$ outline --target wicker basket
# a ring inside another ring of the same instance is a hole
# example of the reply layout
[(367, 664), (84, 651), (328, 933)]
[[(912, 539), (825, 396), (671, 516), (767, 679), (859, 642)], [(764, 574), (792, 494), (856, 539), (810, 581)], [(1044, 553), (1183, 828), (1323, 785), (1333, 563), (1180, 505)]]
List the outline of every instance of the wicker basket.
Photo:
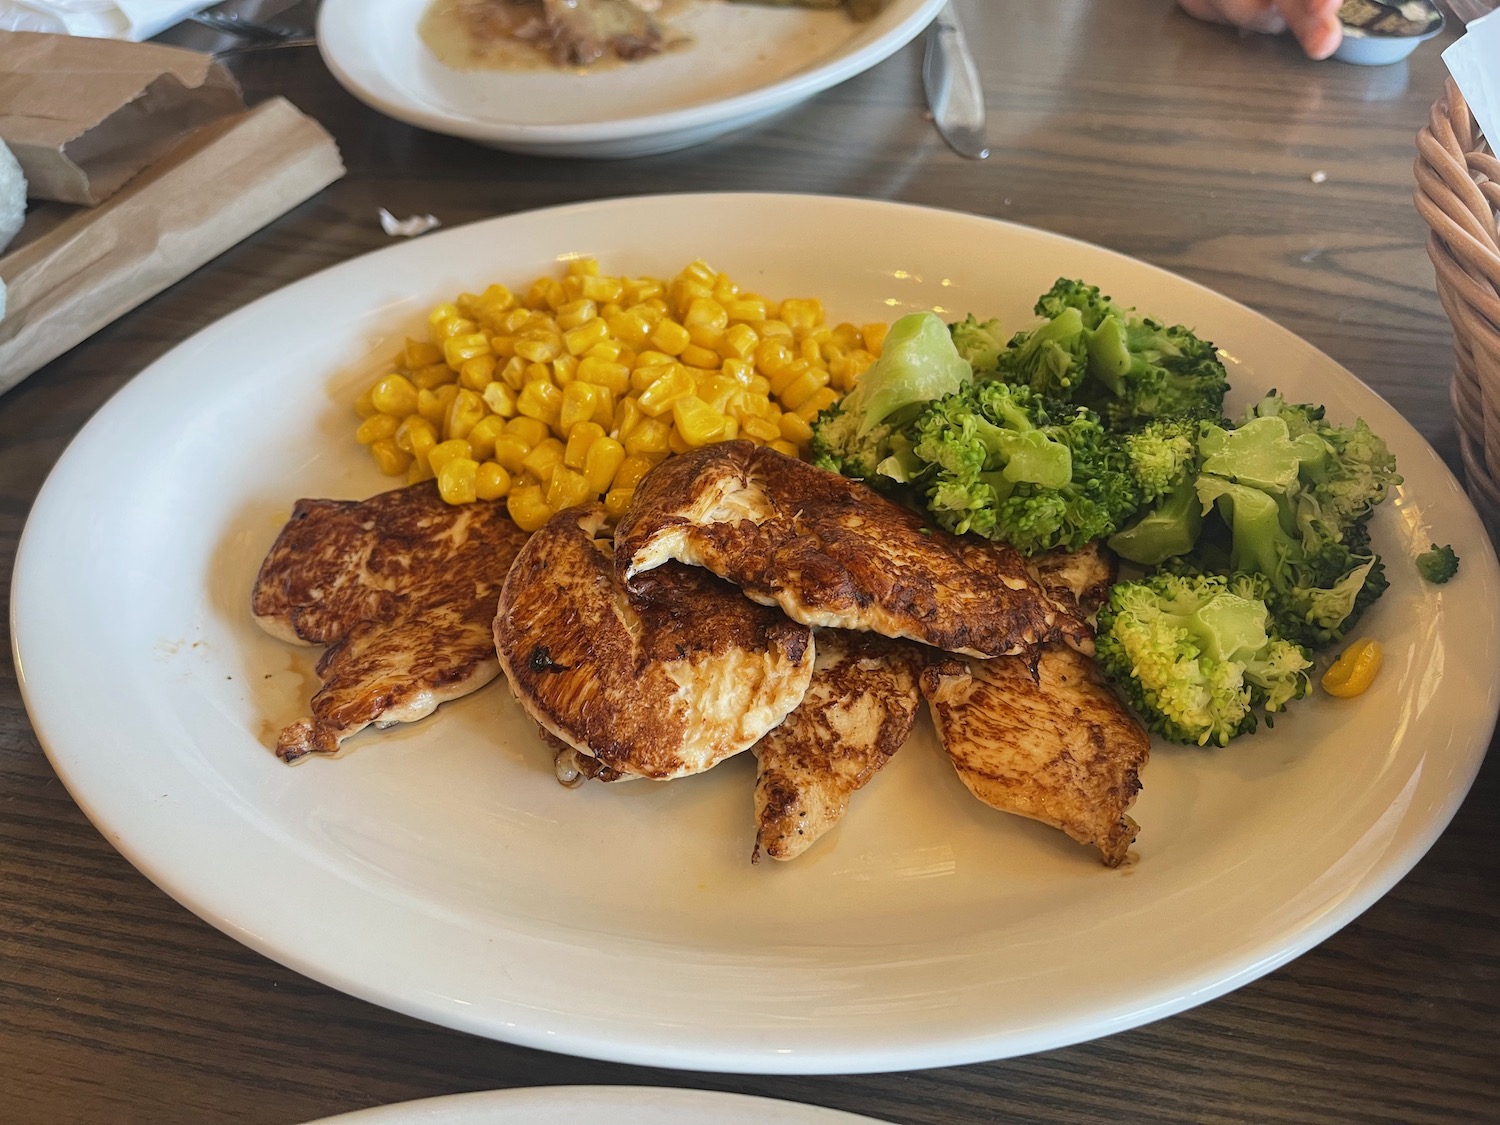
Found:
[(1416, 207), (1431, 228), (1428, 251), (1435, 268), (1437, 292), (1454, 329), (1456, 364), (1451, 393), (1469, 494), (1493, 536), (1500, 538), (1500, 383), (1500, 237), (1497, 233), (1497, 214), (1500, 210), (1500, 162), (1482, 137), (1457, 86), (1449, 80), (1444, 97), (1433, 106), (1429, 123), (1418, 135)]

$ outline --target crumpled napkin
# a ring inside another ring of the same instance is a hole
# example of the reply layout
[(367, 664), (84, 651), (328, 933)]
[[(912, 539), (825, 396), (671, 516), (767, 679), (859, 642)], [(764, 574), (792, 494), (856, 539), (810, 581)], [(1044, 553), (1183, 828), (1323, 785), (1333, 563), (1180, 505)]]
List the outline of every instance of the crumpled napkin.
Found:
[(0, 30), (27, 31), (140, 41), (152, 37), (195, 12), (210, 6), (213, 0), (0, 0)]
[(1452, 76), (1462, 92), (1475, 120), (1494, 151), (1500, 152), (1500, 9), (1468, 23), (1466, 33), (1444, 51), (1443, 58)]

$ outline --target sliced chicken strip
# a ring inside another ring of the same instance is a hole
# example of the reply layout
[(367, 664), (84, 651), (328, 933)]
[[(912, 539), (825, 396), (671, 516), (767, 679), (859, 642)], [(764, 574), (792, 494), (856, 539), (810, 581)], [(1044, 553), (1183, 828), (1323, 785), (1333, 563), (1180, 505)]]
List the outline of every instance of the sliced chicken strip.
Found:
[(747, 441), (710, 445), (664, 461), (642, 479), (616, 533), (616, 570), (629, 590), (640, 591), (647, 572), (671, 559), (705, 568), (740, 587), (751, 600), (781, 607), (791, 619), (815, 626), (870, 631), (976, 656), (1018, 655), (1064, 635), (1087, 636), (1087, 626), (1051, 603), (1016, 552), (1006, 546), (962, 540), (929, 525), (923, 517), (884, 498), (863, 485)]
[(816, 661), (807, 694), (794, 712), (755, 746), (760, 768), (755, 794), (757, 831), (752, 863), (763, 854), (786, 861), (800, 855), (844, 816), (852, 794), (867, 784), (906, 741), (920, 706), (919, 676), (927, 658), (922, 647), (869, 634), (826, 629), (815, 633)]
[(750, 747), (795, 708), (807, 690), (815, 657), (811, 630), (743, 597), (737, 589), (698, 569), (673, 565), (643, 581), (634, 600), (616, 583), (608, 539), (600, 538), (606, 518), (602, 505), (563, 511), (535, 534), (517, 558), (503, 587), (494, 624), (494, 643), (511, 688), (526, 712), (557, 739), (619, 773), (660, 780), (701, 772)]
[(1076, 616), (1087, 617), (1095, 613), (1106, 599), (1118, 575), (1119, 559), (1101, 540), (1093, 540), (1075, 552), (1055, 550), (1034, 555), (1028, 561), (1030, 570), (1053, 601)]
[(311, 700), (312, 715), (282, 730), (275, 752), (289, 764), (312, 754), (335, 755), (347, 738), (370, 724), (384, 726), (421, 719), (442, 703), (478, 689), (499, 674), (490, 628), (494, 605), (511, 563), (528, 536), (509, 519), (501, 503), (454, 506), (444, 503), (432, 481), (378, 495), (366, 501), (301, 500), (264, 560), (252, 593), (252, 613), (266, 632), (293, 643), (330, 645), (315, 669), (323, 685)]
[(1141, 788), (1139, 776), (1149, 757), (1149, 736), (1107, 686), (1091, 658), (1060, 644), (1045, 647), (1034, 676), (1026, 661), (1015, 657), (976, 662), (951, 658), (926, 670), (921, 681), (942, 743), (964, 784), (985, 804), (1058, 827), (1078, 842), (1096, 846), (1108, 867), (1122, 863), (1139, 827), (1126, 813)]

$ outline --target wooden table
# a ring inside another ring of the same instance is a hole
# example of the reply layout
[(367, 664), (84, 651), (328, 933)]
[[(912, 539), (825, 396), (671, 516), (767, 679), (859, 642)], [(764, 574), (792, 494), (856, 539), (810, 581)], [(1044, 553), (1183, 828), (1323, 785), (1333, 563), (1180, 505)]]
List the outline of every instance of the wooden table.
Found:
[[(995, 156), (978, 164), (951, 155), (923, 117), (919, 44), (777, 120), (694, 150), (630, 162), (555, 161), (506, 155), (388, 121), (345, 94), (308, 49), (243, 55), (233, 64), (252, 100), (280, 91), (324, 123), (342, 146), (348, 177), (0, 397), (0, 590), (6, 591), (17, 539), (42, 480), (84, 421), (130, 378), (190, 333), (276, 287), (386, 243), (375, 210), (436, 213), (447, 225), (567, 201), (669, 190), (747, 189), (877, 196), (1001, 217), (1102, 244), (1182, 273), (1270, 315), (1334, 357), (1394, 403), (1454, 466), (1457, 460), (1447, 394), (1451, 344), (1410, 200), (1413, 139), (1443, 81), (1438, 40), (1392, 68), (1308, 63), (1290, 43), (1193, 23), (1162, 0), (960, 0), (987, 89)], [(762, 1078), (647, 1070), (528, 1051), (418, 1023), (317, 985), (237, 944), (171, 901), (124, 861), (86, 820), (54, 775), (28, 723), (8, 656), (0, 665), (0, 1120), (10, 1123), (239, 1121), (282, 1125), (370, 1105), (467, 1090), (554, 1083), (664, 1084), (750, 1092), (836, 1107), (902, 1123), (1035, 1122), (1471, 1122), (1500, 1120), (1500, 764), (1492, 760), (1450, 829), (1404, 882), (1335, 938), (1257, 983), (1181, 1016), (1100, 1041), (1024, 1058), (920, 1073), (854, 1077)]]

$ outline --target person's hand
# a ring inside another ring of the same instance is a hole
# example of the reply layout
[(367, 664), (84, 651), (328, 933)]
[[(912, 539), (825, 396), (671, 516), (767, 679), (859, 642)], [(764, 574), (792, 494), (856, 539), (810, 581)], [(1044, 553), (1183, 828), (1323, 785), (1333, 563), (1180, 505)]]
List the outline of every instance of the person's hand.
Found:
[(1315, 59), (1327, 58), (1341, 42), (1341, 29), (1337, 16), (1342, 0), (1179, 0), (1180, 6), (1192, 16), (1215, 22), (1232, 24), (1252, 30), (1275, 34), (1290, 29), (1307, 55)]

